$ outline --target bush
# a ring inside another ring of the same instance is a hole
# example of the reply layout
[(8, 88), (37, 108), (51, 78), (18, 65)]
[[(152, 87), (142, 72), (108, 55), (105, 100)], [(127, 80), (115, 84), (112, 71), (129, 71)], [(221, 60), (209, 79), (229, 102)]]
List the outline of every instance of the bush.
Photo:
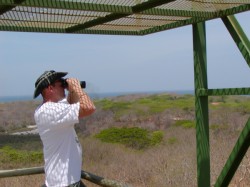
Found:
[(151, 140), (151, 144), (154, 145), (156, 145), (162, 142), (164, 135), (165, 134), (161, 131), (154, 131), (152, 134)]
[(176, 121), (177, 122), (173, 125), (176, 126), (180, 126), (184, 128), (195, 128), (196, 126), (195, 121), (187, 120), (180, 120)]
[(193, 112), (194, 110), (194, 97), (191, 95), (184, 95), (178, 96), (166, 94), (163, 94), (159, 95), (153, 95), (139, 98), (133, 101), (117, 101), (106, 99), (101, 100), (97, 102), (95, 102), (96, 106), (100, 107), (103, 110), (108, 110), (113, 112), (115, 117), (114, 119), (117, 120), (121, 117), (123, 116), (127, 116), (127, 114), (132, 113), (138, 117), (148, 117), (151, 115), (162, 113), (168, 109), (183, 109), (184, 111)]
[(37, 163), (37, 162), (41, 163), (43, 160), (43, 155), (42, 151), (24, 151), (15, 149), (9, 146), (5, 146), (0, 149), (1, 159), (0, 157), (0, 162), (4, 163), (6, 162), (17, 163), (21, 162), (26, 163), (31, 163), (29, 162)]
[(104, 142), (113, 143), (120, 143), (128, 147), (136, 149), (144, 149), (152, 145), (155, 145), (160, 143), (163, 139), (163, 132), (159, 131), (152, 132), (151, 135), (148, 130), (136, 127), (130, 128), (125, 127), (121, 128), (117, 128), (113, 127), (113, 128), (106, 129), (95, 135), (95, 137), (99, 139)]

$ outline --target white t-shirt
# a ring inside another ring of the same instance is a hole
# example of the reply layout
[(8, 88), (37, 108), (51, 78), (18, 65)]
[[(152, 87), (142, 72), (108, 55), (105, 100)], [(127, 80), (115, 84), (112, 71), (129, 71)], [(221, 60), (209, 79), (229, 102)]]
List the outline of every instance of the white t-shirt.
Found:
[(45, 182), (46, 186), (51, 187), (58, 187), (67, 186), (74, 183), (79, 181), (81, 177), (82, 155), (82, 149), (77, 137), (76, 133), (74, 129), (74, 124), (79, 122), (78, 118), (80, 105), (79, 102), (75, 104), (69, 104), (66, 99), (64, 99), (57, 103), (51, 102), (47, 102), (42, 105), (36, 109), (34, 116), (38, 129), (39, 134), (43, 143), (43, 147), (45, 166)]

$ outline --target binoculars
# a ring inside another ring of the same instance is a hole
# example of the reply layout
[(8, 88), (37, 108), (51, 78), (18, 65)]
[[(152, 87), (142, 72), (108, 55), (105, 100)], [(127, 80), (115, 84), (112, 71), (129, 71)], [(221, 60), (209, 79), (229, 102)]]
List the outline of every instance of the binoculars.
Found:
[[(67, 83), (66, 79), (61, 79), (62, 85), (65, 89), (66, 88), (68, 87), (68, 83)], [(84, 81), (80, 81), (81, 88), (86, 88), (86, 82)]]

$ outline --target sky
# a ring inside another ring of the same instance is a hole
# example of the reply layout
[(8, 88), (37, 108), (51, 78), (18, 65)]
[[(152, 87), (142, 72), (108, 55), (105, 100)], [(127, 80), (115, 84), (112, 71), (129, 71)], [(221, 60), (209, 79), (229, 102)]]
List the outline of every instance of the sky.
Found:
[[(0, 96), (33, 96), (35, 80), (45, 71), (50, 70), (68, 72), (67, 77), (73, 77), (87, 82), (86, 92), (97, 94), (111, 92), (138, 92), (159, 91), (194, 90), (193, 49), (192, 26), (190, 25), (144, 36), (91, 35), (34, 33), (8, 32), (0, 31), (0, 54), (1, 58), (0, 63)], [(207, 56), (208, 88), (231, 88), (250, 87), (250, 69), (237, 47), (221, 19), (215, 19), (206, 22)], [(250, 40), (250, 11), (234, 15)]]

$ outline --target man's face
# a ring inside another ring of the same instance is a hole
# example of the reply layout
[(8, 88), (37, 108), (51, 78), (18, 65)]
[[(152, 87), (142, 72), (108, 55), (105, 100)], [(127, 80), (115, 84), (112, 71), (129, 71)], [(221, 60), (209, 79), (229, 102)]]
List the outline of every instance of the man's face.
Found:
[(64, 88), (62, 84), (62, 82), (59, 78), (59, 80), (56, 80), (53, 85), (53, 90), (55, 98), (59, 100), (58, 101), (64, 98), (65, 96), (65, 92)]

